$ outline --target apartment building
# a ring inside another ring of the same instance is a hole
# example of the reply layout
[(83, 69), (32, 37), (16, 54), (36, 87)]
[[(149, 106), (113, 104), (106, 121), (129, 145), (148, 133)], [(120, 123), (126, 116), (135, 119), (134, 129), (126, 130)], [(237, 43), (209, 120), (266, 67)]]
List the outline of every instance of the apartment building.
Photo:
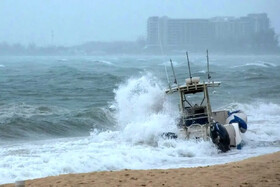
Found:
[(257, 42), (252, 42), (262, 34), (267, 35), (264, 37), (270, 37), (270, 41), (274, 36), (274, 30), (271, 34), (271, 30), (269, 27), (269, 20), (266, 14), (248, 14), (247, 16), (238, 18), (232, 17), (216, 17), (209, 19), (174, 19), (166, 17), (150, 17), (147, 22), (147, 48), (181, 49), (190, 48), (195, 49), (203, 47), (223, 47), (229, 45), (240, 45), (248, 48), (252, 47)]

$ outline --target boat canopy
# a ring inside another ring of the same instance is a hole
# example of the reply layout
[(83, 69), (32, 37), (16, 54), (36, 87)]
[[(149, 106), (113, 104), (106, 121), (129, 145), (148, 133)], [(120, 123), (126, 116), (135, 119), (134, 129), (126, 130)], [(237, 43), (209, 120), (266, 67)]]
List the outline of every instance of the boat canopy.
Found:
[(179, 86), (175, 87), (173, 87), (165, 91), (165, 93), (170, 94), (175, 93), (173, 92), (178, 92), (178, 90), (183, 93), (186, 94), (194, 94), (199, 92), (203, 92), (205, 87), (219, 87), (221, 83), (222, 82), (217, 82), (211, 81), (213, 82), (202, 82), (204, 83), (195, 82), (184, 85)]

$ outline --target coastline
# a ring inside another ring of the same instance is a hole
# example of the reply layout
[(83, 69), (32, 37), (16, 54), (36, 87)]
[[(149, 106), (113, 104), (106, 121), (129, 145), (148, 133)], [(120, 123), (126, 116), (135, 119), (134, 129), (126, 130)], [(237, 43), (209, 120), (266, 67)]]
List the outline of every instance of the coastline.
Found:
[[(202, 167), (190, 168), (168, 169), (138, 170), (106, 171), (74, 174), (67, 174), (30, 180), (25, 180), (25, 186), (37, 186), (35, 187), (44, 186), (84, 186), (280, 186), (280, 151), (275, 153), (254, 157), (240, 161), (217, 165)], [(9, 184), (0, 185), (2, 187), (10, 187), (16, 185), (13, 183)]]

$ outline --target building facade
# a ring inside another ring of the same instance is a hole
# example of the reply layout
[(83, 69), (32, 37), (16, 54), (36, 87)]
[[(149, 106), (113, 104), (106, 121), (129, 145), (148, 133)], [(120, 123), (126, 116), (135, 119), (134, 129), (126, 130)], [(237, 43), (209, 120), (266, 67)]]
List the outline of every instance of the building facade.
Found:
[[(161, 48), (165, 50), (178, 49), (199, 49), (204, 48), (227, 49), (241, 48), (252, 49), (256, 47), (264, 46), (275, 45), (275, 33), (269, 26), (269, 20), (266, 14), (248, 14), (247, 16), (238, 18), (230, 17), (217, 17), (209, 19), (173, 19), (166, 17), (150, 17), (147, 22), (147, 47), (151, 49)], [(277, 39), (276, 41), (276, 47), (277, 45)]]

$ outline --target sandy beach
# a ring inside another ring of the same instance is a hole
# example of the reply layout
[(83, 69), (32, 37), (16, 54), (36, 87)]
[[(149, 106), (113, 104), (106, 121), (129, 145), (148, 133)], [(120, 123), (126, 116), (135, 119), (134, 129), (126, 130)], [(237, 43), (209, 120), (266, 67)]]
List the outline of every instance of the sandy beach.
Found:
[[(55, 176), (25, 181), (25, 186), (32, 186), (36, 187), (43, 186), (66, 186), (70, 187), (83, 186), (171, 186), (247, 186), (280, 186), (280, 152), (276, 152), (276, 153), (255, 157), (238, 162), (234, 162), (221, 165), (203, 167), (160, 170), (132, 170), (114, 171), (98, 172), (75, 174), (71, 174)], [(5, 184), (4, 187), (14, 186), (14, 184)]]

